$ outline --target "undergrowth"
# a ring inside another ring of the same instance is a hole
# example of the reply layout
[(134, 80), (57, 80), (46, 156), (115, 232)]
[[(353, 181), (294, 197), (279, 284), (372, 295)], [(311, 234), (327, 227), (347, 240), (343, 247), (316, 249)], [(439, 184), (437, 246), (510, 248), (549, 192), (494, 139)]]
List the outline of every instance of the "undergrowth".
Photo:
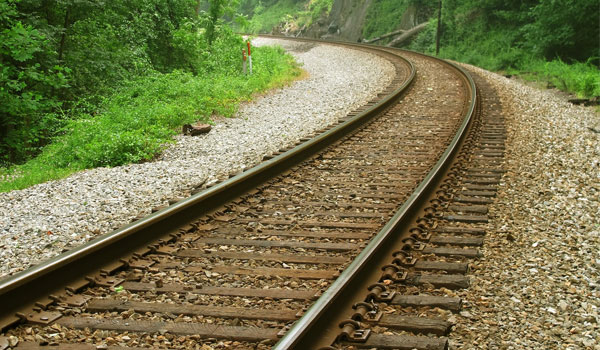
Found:
[(600, 97), (600, 73), (597, 67), (589, 62), (583, 63), (576, 62), (568, 64), (559, 59), (548, 62), (541, 60), (532, 61), (525, 65), (522, 70), (516, 72), (525, 79), (535, 81), (543, 81), (551, 83), (554, 86), (563, 91), (575, 93), (579, 97)]
[(168, 143), (173, 141), (172, 136), (180, 131), (183, 124), (197, 121), (210, 122), (213, 115), (230, 116), (235, 112), (240, 102), (250, 100), (252, 95), (268, 89), (285, 85), (299, 76), (302, 72), (291, 56), (278, 47), (261, 47), (253, 49), (253, 75), (245, 76), (239, 73), (242, 67), (223, 69), (209, 74), (195, 75), (188, 72), (176, 71), (165, 74), (157, 73), (130, 81), (103, 102), (98, 115), (82, 114), (67, 123), (62, 133), (35, 158), (24, 164), (8, 168), (0, 168), (0, 192), (23, 188), (49, 180), (61, 178), (80, 170), (98, 167), (109, 167), (150, 160), (158, 154)]
[(502, 72), (520, 76), (527, 80), (546, 83), (557, 88), (562, 91), (574, 94), (578, 96), (587, 98), (600, 96), (600, 74), (597, 67), (589, 61), (585, 63), (575, 62), (567, 63), (559, 59), (549, 61), (529, 56), (527, 52), (513, 48), (497, 49), (495, 55), (488, 52), (473, 51), (455, 47), (442, 49), (440, 53), (441, 57), (471, 64), (491, 71)]
[[(528, 50), (520, 46), (517, 42), (518, 33), (510, 30), (498, 28), (487, 32), (485, 37), (474, 36), (463, 41), (455, 41), (440, 48), (440, 57), (470, 64), (492, 71), (501, 72), (520, 76), (527, 80), (545, 83), (549, 83), (562, 91), (575, 94), (579, 97), (595, 97), (600, 96), (600, 75), (598, 69), (598, 58), (593, 58), (585, 62), (566, 62), (559, 59), (549, 60), (536, 56)], [(409, 48), (430, 54), (435, 54), (435, 31), (436, 25), (435, 21), (410, 44)]]

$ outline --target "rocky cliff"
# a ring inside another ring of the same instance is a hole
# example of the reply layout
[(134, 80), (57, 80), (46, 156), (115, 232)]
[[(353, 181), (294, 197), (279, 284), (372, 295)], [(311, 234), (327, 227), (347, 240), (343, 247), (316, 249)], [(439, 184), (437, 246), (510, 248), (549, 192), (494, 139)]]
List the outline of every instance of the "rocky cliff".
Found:
[(332, 38), (352, 41), (356, 41), (361, 38), (362, 30), (366, 17), (368, 9), (373, 0), (335, 0), (328, 17), (319, 19), (308, 31), (306, 35), (311, 37)]
[[(335, 0), (331, 10), (328, 16), (323, 16), (310, 27), (299, 35), (317, 38), (327, 38), (350, 41), (360, 41), (367, 38), (363, 38), (363, 28), (367, 19), (369, 7), (373, 4), (374, 0)], [(417, 24), (417, 11), (414, 6), (409, 6), (402, 16), (398, 21), (398, 25), (393, 29), (402, 29), (407, 30), (413, 28)]]

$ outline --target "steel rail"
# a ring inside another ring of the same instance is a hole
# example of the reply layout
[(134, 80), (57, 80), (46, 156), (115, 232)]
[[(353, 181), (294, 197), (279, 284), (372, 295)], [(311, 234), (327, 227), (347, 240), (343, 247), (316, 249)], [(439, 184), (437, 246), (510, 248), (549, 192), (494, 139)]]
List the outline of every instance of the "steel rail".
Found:
[[(148, 244), (156, 241), (203, 214), (213, 211), (232, 199), (238, 197), (275, 176), (289, 169), (357, 129), (382, 112), (398, 100), (413, 82), (415, 75), (415, 67), (404, 58), (397, 56), (411, 68), (410, 77), (398, 88), (389, 95), (359, 114), (284, 153), (277, 156), (206, 190), (119, 229), (103, 235), (83, 245), (24, 271), (0, 280), (0, 331), (20, 321), (16, 313), (35, 306), (36, 302), (47, 299), (49, 295), (64, 291), (64, 287), (75, 284), (86, 276), (98, 273), (100, 269), (139, 249), (145, 249)], [(380, 48), (370, 47), (388, 55), (388, 51)]]
[(415, 213), (423, 202), (435, 189), (436, 185), (441, 179), (448, 168), (453, 158), (459, 150), (459, 146), (466, 135), (476, 109), (478, 98), (476, 86), (470, 74), (460, 67), (448, 61), (440, 60), (457, 70), (466, 82), (470, 90), (470, 96), (469, 107), (457, 132), (450, 144), (432, 169), (396, 213), (353, 261), (321, 296), (275, 345), (271, 350), (287, 350), (294, 349), (308, 336), (319, 319), (325, 316), (333, 305), (342, 298), (342, 293), (348, 290), (350, 285), (357, 279), (359, 274), (367, 269), (374, 257), (392, 240), (398, 238), (395, 233), (408, 226)]

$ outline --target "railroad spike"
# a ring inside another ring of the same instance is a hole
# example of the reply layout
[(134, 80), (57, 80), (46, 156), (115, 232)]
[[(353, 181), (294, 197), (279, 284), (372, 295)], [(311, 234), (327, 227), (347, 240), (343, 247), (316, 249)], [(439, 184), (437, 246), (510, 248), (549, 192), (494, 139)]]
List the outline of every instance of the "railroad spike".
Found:
[(343, 341), (362, 343), (366, 342), (371, 333), (371, 329), (363, 329), (359, 322), (351, 319), (347, 319), (349, 320), (342, 321), (339, 326), (343, 329), (338, 337), (338, 340)]
[(370, 302), (374, 301), (381, 302), (391, 302), (396, 294), (396, 291), (389, 291), (386, 285), (382, 283), (377, 283), (367, 287), (370, 292), (366, 297), (364, 301)]

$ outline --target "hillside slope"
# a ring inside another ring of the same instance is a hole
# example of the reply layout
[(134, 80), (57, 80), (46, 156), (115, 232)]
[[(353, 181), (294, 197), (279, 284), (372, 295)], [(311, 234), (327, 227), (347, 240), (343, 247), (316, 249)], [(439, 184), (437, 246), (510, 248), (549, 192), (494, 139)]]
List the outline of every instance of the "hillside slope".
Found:
[(432, 12), (431, 8), (413, 0), (277, 0), (265, 1), (245, 0), (240, 8), (241, 12), (250, 18), (249, 31), (257, 33), (272, 33), (315, 38), (326, 38), (356, 41), (372, 38), (388, 32), (401, 29), (406, 30), (412, 28), (418, 24), (427, 21)]

